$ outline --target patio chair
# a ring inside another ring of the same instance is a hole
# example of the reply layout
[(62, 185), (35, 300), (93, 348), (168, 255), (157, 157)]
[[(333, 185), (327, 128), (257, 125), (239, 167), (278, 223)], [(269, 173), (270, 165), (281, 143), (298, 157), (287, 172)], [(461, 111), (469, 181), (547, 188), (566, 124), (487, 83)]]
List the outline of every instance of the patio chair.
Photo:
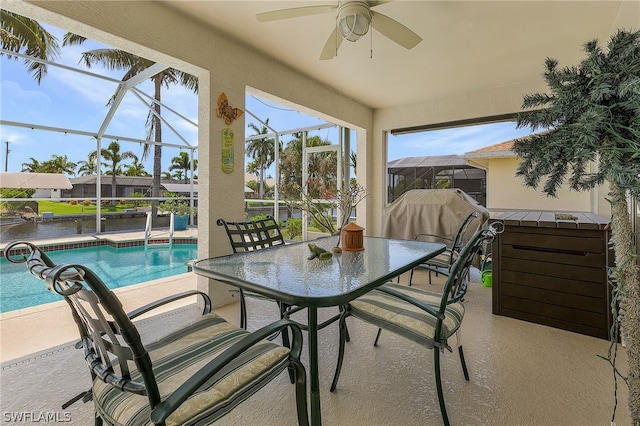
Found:
[[(211, 312), (211, 299), (200, 291), (190, 291), (171, 296), (127, 313), (123, 311), (121, 303), (96, 274), (82, 265), (70, 264), (57, 266), (32, 243), (18, 242), (6, 246), (6, 258), (15, 263), (26, 262), (30, 273), (44, 280), (49, 290), (62, 296), (68, 304), (79, 331), (81, 339), (77, 346), (82, 348), (91, 374), (92, 387), (86, 400), (93, 399), (95, 408), (95, 425), (164, 425), (209, 424), (220, 418), (256, 392), (287, 368), (295, 376), (297, 415), (299, 424), (308, 424), (305, 369), (301, 363), (302, 335), (300, 328), (289, 320), (281, 320), (250, 333), (233, 325)], [(194, 321), (152, 342), (145, 342), (132, 320), (142, 314), (168, 303), (193, 295), (201, 296), (204, 302), (203, 314)], [(265, 340), (268, 335), (289, 327), (292, 334), (291, 349)], [(18, 250), (19, 255), (9, 254), (14, 250)]]
[(463, 248), (452, 268), (441, 294), (390, 282), (354, 300), (344, 307), (339, 324), (340, 336), (338, 360), (332, 384), (331, 391), (336, 389), (344, 358), (345, 343), (349, 340), (347, 333), (346, 319), (352, 316), (379, 327), (374, 346), (377, 346), (381, 330), (385, 329), (404, 337), (428, 349), (433, 350), (436, 387), (442, 418), (445, 424), (449, 424), (443, 393), (440, 366), (440, 352), (445, 350), (452, 351), (448, 339), (457, 333), (457, 346), (465, 379), (470, 380), (465, 362), (460, 337), (460, 329), (464, 316), (465, 309), (462, 303), (468, 286), (467, 274), (474, 258), (484, 243), (492, 240), (498, 231), (492, 227), (477, 232)]
[[(431, 273), (441, 274), (445, 276), (449, 276), (452, 267), (458, 256), (461, 249), (465, 243), (465, 237), (472, 221), (479, 216), (478, 212), (474, 211), (467, 216), (461, 224), (453, 238), (449, 238), (445, 236), (425, 233), (416, 234), (415, 240), (441, 242), (447, 244), (447, 249), (443, 253), (418, 267), (428, 270), (429, 274), (429, 284), (432, 284)], [(411, 286), (414, 272), (415, 269), (411, 269), (409, 279), (409, 286)]]
[[(221, 218), (217, 220), (217, 225), (224, 227), (234, 253), (258, 250), (286, 243), (278, 225), (273, 217), (267, 216), (266, 218), (251, 221), (235, 222), (227, 221)], [(251, 297), (266, 300), (271, 300), (262, 295), (256, 293), (244, 291), (240, 288), (240, 324), (241, 328), (246, 329), (247, 325), (247, 318), (246, 297)], [(278, 303), (282, 318), (286, 307)]]

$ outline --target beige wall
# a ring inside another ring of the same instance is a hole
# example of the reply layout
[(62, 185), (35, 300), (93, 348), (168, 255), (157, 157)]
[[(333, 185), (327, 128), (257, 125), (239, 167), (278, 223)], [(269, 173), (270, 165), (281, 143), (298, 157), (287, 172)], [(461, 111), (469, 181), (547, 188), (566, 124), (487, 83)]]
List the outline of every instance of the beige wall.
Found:
[(544, 184), (544, 180), (537, 190), (526, 186), (525, 188), (523, 179), (515, 176), (519, 161), (517, 157), (499, 157), (495, 158), (472, 159), (469, 163), (484, 168), (487, 172), (487, 207), (493, 216), (502, 211), (525, 210), (536, 210), (562, 212), (582, 212), (595, 213), (610, 219), (611, 213), (608, 203), (605, 199), (607, 192), (606, 186), (589, 191), (579, 192), (569, 190), (567, 186), (563, 186), (558, 192), (557, 198), (549, 197), (544, 194), (541, 189)]

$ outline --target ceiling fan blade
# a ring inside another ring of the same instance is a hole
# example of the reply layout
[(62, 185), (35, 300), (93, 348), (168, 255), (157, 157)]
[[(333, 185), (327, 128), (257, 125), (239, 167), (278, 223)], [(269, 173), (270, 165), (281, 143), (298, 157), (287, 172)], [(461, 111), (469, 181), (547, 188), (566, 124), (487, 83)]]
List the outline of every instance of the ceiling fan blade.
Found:
[(368, 2), (371, 8), (372, 7), (378, 6), (380, 5), (394, 1), (395, 0), (369, 0)]
[(315, 6), (310, 6), (277, 10), (257, 14), (256, 17), (258, 21), (263, 22), (286, 19), (325, 13), (337, 10), (337, 5), (317, 5)]
[(411, 49), (423, 40), (417, 34), (405, 26), (391, 18), (381, 13), (371, 11), (372, 17), (372, 27), (384, 35), (391, 40), (407, 49)]
[(336, 27), (331, 33), (324, 46), (319, 59), (322, 60), (327, 60), (332, 59), (337, 55), (337, 50), (340, 46), (343, 40), (343, 38)]

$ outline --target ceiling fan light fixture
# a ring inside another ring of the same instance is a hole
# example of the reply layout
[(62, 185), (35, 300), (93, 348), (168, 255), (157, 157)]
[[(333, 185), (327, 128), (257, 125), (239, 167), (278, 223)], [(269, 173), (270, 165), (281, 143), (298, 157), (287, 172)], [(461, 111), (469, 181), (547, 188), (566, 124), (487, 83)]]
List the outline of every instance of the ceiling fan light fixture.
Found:
[(358, 40), (368, 32), (371, 22), (371, 17), (368, 5), (357, 2), (346, 3), (339, 8), (338, 15), (338, 28), (344, 39), (353, 42)]

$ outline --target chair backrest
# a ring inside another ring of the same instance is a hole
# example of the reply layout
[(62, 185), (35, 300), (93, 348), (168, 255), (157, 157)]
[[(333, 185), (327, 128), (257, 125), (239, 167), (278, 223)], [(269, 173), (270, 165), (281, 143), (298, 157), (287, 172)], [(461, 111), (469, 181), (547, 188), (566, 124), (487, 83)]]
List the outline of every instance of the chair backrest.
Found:
[(471, 223), (474, 219), (478, 218), (479, 214), (476, 210), (467, 216), (460, 226), (454, 238), (452, 245), (452, 250), (458, 252), (460, 251), (465, 244), (465, 240), (464, 238)]
[[(138, 330), (123, 309), (117, 297), (93, 271), (81, 265), (69, 264), (56, 266), (50, 258), (33, 244), (25, 242), (16, 242), (5, 247), (5, 253), (17, 252), (22, 253), (19, 259), (6, 257), (14, 263), (26, 262), (30, 273), (45, 281), (47, 289), (62, 296), (70, 307), (79, 331), (85, 359), (89, 366), (93, 380), (97, 377), (112, 387), (136, 394), (146, 395), (152, 408), (161, 402), (160, 396), (149, 355), (142, 342)], [(140, 377), (134, 380), (131, 376), (130, 362), (134, 364)]]
[(267, 216), (267, 218), (241, 222), (233, 222), (227, 221), (221, 218), (217, 220), (217, 224), (224, 227), (228, 237), (234, 253), (245, 251), (251, 251), (271, 247), (276, 245), (285, 244), (284, 238), (278, 225), (273, 217)]
[(443, 296), (441, 304), (441, 310), (443, 313), (447, 304), (462, 301), (466, 293), (468, 287), (469, 271), (473, 263), (475, 256), (481, 251), (485, 244), (491, 242), (497, 234), (502, 232), (504, 228), (501, 222), (492, 223), (488, 228), (481, 229), (475, 233), (467, 243), (462, 247), (456, 260), (451, 269), (450, 275), (444, 285)]

